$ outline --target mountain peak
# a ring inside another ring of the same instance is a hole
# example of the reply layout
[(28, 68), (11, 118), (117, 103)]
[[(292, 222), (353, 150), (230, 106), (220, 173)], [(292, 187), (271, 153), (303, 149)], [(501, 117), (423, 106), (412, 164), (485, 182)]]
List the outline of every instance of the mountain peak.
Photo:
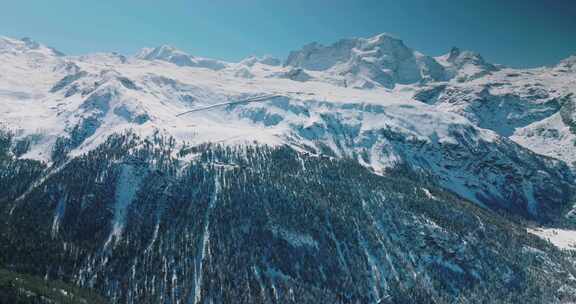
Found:
[(560, 63), (556, 66), (559, 68), (563, 68), (571, 70), (576, 71), (576, 55), (572, 55), (568, 57), (559, 62)]
[(162, 45), (155, 48), (144, 48), (137, 53), (136, 58), (150, 61), (157, 60), (169, 62), (179, 66), (201, 67), (215, 70), (219, 70), (225, 68), (227, 64), (219, 60), (197, 57), (193, 56), (174, 47), (169, 45)]
[(448, 54), (448, 56), (447, 60), (451, 62), (455, 60), (455, 59), (459, 57), (462, 51), (460, 48), (454, 46), (454, 47), (451, 48)]
[(0, 36), (0, 52), (19, 53), (27, 53), (29, 52), (42, 53), (48, 56), (63, 56), (64, 54), (53, 48), (44, 45), (30, 38), (26, 37), (19, 39), (12, 38), (3, 36)]
[(432, 58), (416, 52), (405, 45), (403, 41), (387, 33), (383, 33), (367, 38), (354, 38), (342, 39), (328, 46), (317, 43), (306, 44), (302, 49), (290, 53), (285, 65), (310, 70), (331, 72), (338, 77), (344, 77), (347, 84), (356, 87), (366, 87), (367, 82), (389, 88), (393, 88), (397, 84), (414, 84), (426, 79), (441, 80), (445, 78), (443, 68)]
[(136, 57), (140, 59), (151, 60), (166, 60), (174, 56), (189, 56), (188, 54), (172, 46), (168, 45), (161, 45), (154, 48), (144, 48), (137, 53)]
[(376, 45), (393, 42), (401, 42), (403, 45), (403, 41), (397, 37), (391, 34), (387, 33), (381, 33), (374, 36), (367, 38), (358, 38), (359, 40), (363, 40), (370, 44)]
[(25, 37), (20, 40), (25, 43), (26, 46), (32, 49), (37, 49), (41, 47), (41, 44), (35, 41), (28, 37)]
[(435, 58), (439, 63), (443, 65), (450, 75), (449, 78), (456, 78), (463, 81), (474, 79), (495, 71), (500, 70), (497, 66), (486, 61), (479, 53), (472, 51), (463, 49), (456, 47), (452, 47), (448, 53), (444, 55)]
[(473, 51), (467, 50), (463, 50), (457, 47), (453, 47), (449, 52), (446, 60), (449, 62), (461, 65), (468, 63), (472, 63), (478, 65), (492, 65), (485, 61), (483, 57), (478, 53)]
[(252, 55), (240, 61), (239, 64), (242, 65), (251, 67), (258, 63), (266, 65), (274, 66), (278, 66), (281, 64), (281, 60), (277, 58), (267, 55), (260, 57)]

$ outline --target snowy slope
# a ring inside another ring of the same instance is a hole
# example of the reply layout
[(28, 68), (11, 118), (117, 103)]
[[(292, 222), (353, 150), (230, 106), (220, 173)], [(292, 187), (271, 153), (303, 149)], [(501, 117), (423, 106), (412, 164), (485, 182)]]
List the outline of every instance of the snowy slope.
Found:
[[(496, 68), (470, 53), (462, 52), (438, 61), (407, 48), (401, 40), (385, 35), (379, 35), (371, 38), (347, 39), (328, 47), (313, 44), (291, 54), (284, 66), (270, 58), (249, 58), (239, 63), (230, 63), (192, 56), (167, 46), (144, 50), (132, 58), (113, 53), (78, 56), (66, 56), (35, 42), (5, 38), (0, 46), (0, 100), (3, 106), (0, 112), (0, 122), (15, 133), (17, 139), (30, 142), (30, 149), (21, 156), (52, 163), (67, 155), (73, 157), (94, 149), (111, 134), (131, 130), (146, 137), (157, 131), (174, 137), (182, 147), (205, 143), (289, 145), (302, 152), (354, 159), (380, 174), (404, 164), (433, 177), (444, 187), (483, 206), (501, 208), (528, 216), (545, 218), (563, 205), (569, 197), (574, 178), (563, 162), (536, 154), (515, 144), (513, 140), (536, 152), (570, 162), (574, 156), (570, 149), (575, 136), (565, 125), (571, 110), (560, 119), (562, 105), (559, 98), (567, 95), (575, 75), (566, 68), (519, 71)], [(273, 98), (256, 102), (216, 106), (263, 95), (280, 95)], [(557, 130), (560, 135), (554, 138), (534, 132), (535, 128)], [(548, 95), (539, 97), (539, 87), (547, 88)], [(559, 144), (560, 148), (551, 148), (549, 141)], [(195, 109), (203, 109), (184, 115), (177, 115)], [(487, 70), (479, 76), (475, 69)], [(463, 74), (474, 77), (455, 77)]]
[(417, 89), (415, 99), (433, 105), (438, 109), (459, 114), (467, 118), (479, 127), (492, 130), (538, 153), (560, 159), (573, 166), (576, 159), (576, 93), (576, 73), (570, 69), (570, 58), (554, 67), (523, 70), (504, 68), (473, 80), (463, 82), (457, 79), (442, 83), (433, 83)]

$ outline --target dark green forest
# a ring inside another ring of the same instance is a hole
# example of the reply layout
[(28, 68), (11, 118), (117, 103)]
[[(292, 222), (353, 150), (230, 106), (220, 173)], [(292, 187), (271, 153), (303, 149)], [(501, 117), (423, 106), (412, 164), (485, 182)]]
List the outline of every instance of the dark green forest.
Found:
[[(17, 158), (27, 143), (14, 143), (9, 133), (2, 133), (0, 148), (0, 269), (0, 300), (21, 296), (21, 285), (39, 295), (48, 295), (56, 303), (103, 303), (94, 294), (98, 294), (112, 303), (470, 303), (561, 303), (576, 300), (573, 256), (526, 232), (524, 220), (479, 207), (440, 189), (433, 179), (403, 167), (378, 176), (355, 161), (296, 151), (289, 147), (203, 145), (178, 149), (174, 139), (157, 134), (150, 138), (141, 138), (131, 133), (113, 135), (97, 149), (75, 158), (68, 158), (64, 141), (56, 150), (53, 165)], [(90, 302), (69, 302), (52, 291), (58, 287)], [(40, 303), (34, 297), (17, 303)], [(15, 279), (18, 275), (26, 279), (23, 286)]]

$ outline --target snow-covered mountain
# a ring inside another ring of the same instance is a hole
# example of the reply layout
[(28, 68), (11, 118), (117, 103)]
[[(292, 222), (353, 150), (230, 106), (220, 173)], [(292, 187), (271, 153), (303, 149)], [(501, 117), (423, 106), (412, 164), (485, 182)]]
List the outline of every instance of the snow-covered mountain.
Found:
[[(239, 63), (229, 63), (191, 56), (167, 46), (141, 52), (133, 58), (111, 53), (68, 57), (30, 40), (3, 39), (0, 93), (4, 106), (0, 119), (22, 139), (30, 142), (30, 148), (21, 156), (54, 163), (56, 154), (79, 155), (95, 148), (109, 136), (127, 129), (146, 135), (159, 130), (188, 145), (215, 142), (233, 145), (254, 143), (274, 145), (288, 144), (299, 150), (339, 157), (352, 158), (379, 173), (404, 164), (438, 178), (441, 185), (465, 198), (485, 206), (498, 207), (536, 217), (561, 208), (574, 177), (567, 166), (573, 159), (574, 135), (566, 124), (574, 114), (571, 95), (573, 74), (546, 68), (522, 71), (497, 68), (471, 52), (454, 49), (439, 62), (406, 47), (401, 40), (383, 34), (378, 37), (342, 40), (328, 47), (313, 44), (291, 54), (283, 67), (271, 58), (249, 58)], [(375, 86), (347, 87), (333, 82), (335, 76), (368, 80)], [(269, 100), (225, 106), (224, 104), (265, 94), (279, 95)], [(180, 116), (176, 114), (204, 107), (212, 108)], [(368, 66), (378, 74), (361, 72)], [(454, 77), (463, 73), (473, 78)], [(393, 90), (389, 84), (402, 84)]]
[(460, 50), (459, 48), (453, 47), (448, 54), (434, 58), (445, 68), (448, 73), (447, 78), (454, 78), (461, 82), (478, 78), (499, 70), (498, 67), (485, 61), (481, 55), (472, 51), (466, 50)]
[(64, 56), (64, 54), (52, 48), (39, 43), (29, 38), (15, 39), (7, 37), (0, 37), (0, 50), (4, 56), (9, 55), (20, 55), (41, 57)]
[(468, 81), (454, 81), (447, 83), (437, 83), (425, 85), (418, 89), (414, 99), (433, 105), (438, 109), (460, 114), (481, 128), (493, 130), (500, 135), (506, 137), (535, 152), (562, 160), (573, 167), (576, 160), (575, 145), (576, 141), (574, 124), (576, 112), (576, 104), (574, 72), (570, 70), (570, 58), (553, 67), (522, 70), (506, 68), (502, 68), (483, 77)]
[[(83, 260), (82, 273), (75, 278), (84, 285), (101, 284), (88, 272), (96, 262), (102, 275), (110, 275), (106, 260), (112, 240), (122, 240), (127, 210), (145, 183), (141, 176), (155, 175), (151, 169), (139, 169), (143, 150), (153, 155), (145, 158), (149, 166), (174, 177), (148, 186), (162, 188), (163, 183), (179, 189), (180, 172), (192, 163), (208, 161), (217, 176), (212, 193), (238, 193), (232, 184), (223, 184), (226, 170), (258, 170), (257, 158), (270, 167), (270, 159), (285, 148), (297, 154), (286, 157), (294, 162), (299, 156), (303, 163), (315, 158), (335, 161), (338, 168), (347, 168), (346, 160), (360, 165), (373, 175), (385, 178), (409, 170), (443, 193), (451, 193), (484, 209), (543, 222), (555, 221), (566, 213), (574, 202), (576, 157), (576, 73), (573, 56), (556, 66), (522, 70), (508, 68), (486, 62), (479, 54), (454, 48), (448, 54), (437, 57), (426, 56), (407, 47), (402, 41), (386, 33), (369, 38), (345, 39), (328, 46), (313, 43), (291, 53), (285, 63), (270, 57), (250, 57), (237, 63), (193, 56), (168, 46), (146, 49), (131, 57), (110, 52), (69, 57), (30, 39), (0, 38), (0, 126), (11, 133), (10, 155), (17, 160), (37, 160), (44, 163), (40, 173), (21, 171), (36, 178), (20, 187), (11, 187), (10, 216), (43, 194), (55, 200), (50, 231), (57, 236), (66, 204), (91, 201), (107, 178), (116, 186), (110, 233), (97, 234), (103, 245), (102, 252)], [(70, 198), (62, 189), (72, 187), (61, 172), (74, 172), (70, 166), (88, 167), (100, 172), (88, 178), (93, 181), (78, 198)], [(306, 236), (297, 237), (291, 232), (272, 230), (297, 246), (318, 246)], [(166, 211), (140, 194), (142, 201), (159, 214), (157, 219), (149, 219), (153, 226)], [(103, 152), (107, 151), (112, 157), (95, 163), (86, 162)], [(417, 251), (422, 261), (412, 261), (411, 267), (430, 262), (423, 251)], [(387, 284), (375, 286), (373, 297), (378, 298)], [(438, 200), (427, 188), (422, 192), (432, 201)], [(391, 269), (407, 261), (392, 258)], [(401, 191), (393, 196), (400, 201), (409, 194)], [(373, 256), (367, 256), (374, 270), (379, 267)], [(253, 150), (265, 145), (273, 152)], [(116, 156), (116, 149), (125, 149), (124, 156)], [(317, 178), (323, 172), (315, 167), (313, 176)], [(134, 284), (130, 290), (140, 292), (142, 287)], [(355, 253), (343, 253), (352, 262)], [(106, 285), (118, 297), (118, 288)], [(322, 237), (331, 238), (332, 232), (322, 232)], [(226, 155), (226, 161), (215, 159), (220, 154)], [(152, 245), (159, 233), (156, 225)], [(302, 165), (301, 174), (312, 165)], [(221, 147), (212, 152), (210, 145)]]
[(222, 69), (226, 67), (226, 63), (218, 60), (192, 56), (173, 47), (167, 45), (163, 45), (155, 48), (144, 48), (134, 57), (144, 60), (160, 60), (170, 62), (176, 65), (181, 66), (199, 67), (217, 70)]
[(386, 34), (381, 34), (370, 38), (344, 39), (329, 46), (324, 46), (317, 43), (308, 44), (298, 51), (291, 52), (285, 64), (289, 66), (302, 68), (307, 70), (324, 71), (329, 75), (342, 79), (344, 85), (361, 88), (370, 88), (377, 86), (392, 88), (397, 84), (413, 84), (422, 81), (431, 81), (443, 80), (447, 78), (447, 72), (439, 63), (432, 58), (424, 55), (407, 47), (401, 40)]

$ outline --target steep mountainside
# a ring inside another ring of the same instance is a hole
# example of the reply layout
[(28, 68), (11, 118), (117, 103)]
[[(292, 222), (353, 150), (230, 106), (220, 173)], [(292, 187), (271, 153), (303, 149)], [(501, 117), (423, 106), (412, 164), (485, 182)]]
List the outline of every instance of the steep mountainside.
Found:
[[(3, 195), (9, 199), (2, 210), (1, 260), (15, 270), (62, 280), (97, 289), (113, 301), (122, 303), (229, 302), (363, 303), (444, 302), (454, 298), (532, 302), (537, 303), (573, 299), (576, 291), (573, 277), (576, 271), (561, 252), (519, 226), (438, 189), (432, 182), (403, 170), (384, 176), (375, 175), (354, 161), (315, 156), (285, 147), (274, 148), (257, 146), (235, 148), (209, 145), (178, 151), (180, 157), (172, 158), (175, 140), (158, 136), (144, 139), (132, 134), (112, 136), (97, 149), (70, 161), (58, 171), (54, 171), (31, 191), (14, 190)], [(14, 181), (24, 181), (28, 171), (11, 170)]]
[(168, 46), (142, 50), (137, 56), (103, 53), (69, 57), (29, 39), (0, 38), (0, 267), (94, 288), (117, 303), (287, 302), (374, 303), (382, 302), (450, 302), (458, 298), (513, 302), (529, 298), (536, 303), (568, 301), (575, 294), (571, 255), (527, 233), (524, 220), (553, 224), (568, 219), (574, 204), (576, 156), (576, 71), (573, 57), (554, 67), (522, 70), (487, 63), (479, 54), (454, 48), (448, 54), (434, 58), (410, 49), (399, 39), (383, 34), (368, 38), (345, 39), (327, 47), (314, 43), (292, 53), (283, 65), (272, 57), (252, 57), (233, 63), (193, 56)]
[(479, 127), (492, 130), (538, 153), (561, 159), (574, 167), (576, 156), (574, 152), (576, 145), (576, 86), (575, 73), (567, 68), (567, 60), (555, 67), (524, 70), (502, 69), (487, 76), (471, 81), (430, 84), (418, 90), (414, 98), (423, 102), (433, 105), (438, 109), (462, 115)]
[[(6, 67), (3, 78), (9, 81), (0, 92), (6, 106), (2, 116), (7, 128), (15, 132), (16, 138), (25, 142), (21, 157), (37, 159), (56, 164), (71, 156), (80, 155), (96, 147), (110, 135), (127, 129), (148, 136), (157, 130), (174, 137), (178, 143), (199, 144), (207, 142), (223, 142), (229, 144), (248, 144), (253, 141), (274, 145), (288, 144), (297, 149), (331, 156), (352, 158), (379, 173), (403, 164), (438, 178), (443, 187), (483, 206), (509, 211), (544, 221), (554, 218), (567, 204), (571, 194), (574, 177), (565, 163), (535, 154), (508, 140), (513, 127), (527, 125), (561, 111), (560, 101), (550, 96), (550, 101), (532, 102), (535, 115), (523, 110), (529, 103), (501, 101), (477, 102), (482, 105), (478, 111), (467, 111), (467, 107), (476, 106), (473, 98), (461, 98), (454, 102), (448, 100), (449, 92), (458, 90), (458, 84), (434, 86), (431, 90), (417, 93), (416, 99), (431, 96), (423, 103), (412, 99), (413, 89), (392, 91), (381, 88), (364, 90), (342, 87), (322, 81), (330, 72), (307, 71), (314, 78), (303, 80), (285, 68), (269, 64), (270, 60), (246, 60), (218, 71), (174, 62), (175, 55), (184, 56), (182, 52), (164, 46), (139, 56), (147, 60), (110, 54), (74, 57), (62, 57), (43, 47), (39, 56), (34, 49), (28, 51), (12, 40), (14, 53), (7, 52), (3, 57)], [(337, 64), (347, 56), (335, 56), (347, 47), (377, 49), (374, 56), (398, 63), (400, 57), (385, 54), (414, 54), (399, 40), (383, 35), (372, 38), (338, 43), (313, 56), (293, 54), (286, 64), (295, 65), (298, 58), (309, 58), (299, 63), (299, 67), (320, 69), (311, 57), (334, 58), (329, 64)], [(276, 97), (249, 103), (233, 102), (271, 94)], [(511, 126), (501, 125), (497, 128), (494, 119), (504, 117)], [(252, 77), (237, 77), (240, 70), (249, 73)], [(568, 143), (559, 148), (567, 154), (571, 147)], [(449, 62), (462, 63), (465, 59), (448, 59)], [(401, 81), (407, 83), (419, 81), (407, 78)], [(353, 60), (345, 63), (356, 67), (357, 63)], [(194, 113), (176, 116), (191, 109)], [(454, 105), (462, 103), (462, 111)], [(461, 54), (450, 57), (471, 57)], [(491, 94), (484, 89), (479, 94)], [(440, 104), (450, 104), (447, 110)]]

